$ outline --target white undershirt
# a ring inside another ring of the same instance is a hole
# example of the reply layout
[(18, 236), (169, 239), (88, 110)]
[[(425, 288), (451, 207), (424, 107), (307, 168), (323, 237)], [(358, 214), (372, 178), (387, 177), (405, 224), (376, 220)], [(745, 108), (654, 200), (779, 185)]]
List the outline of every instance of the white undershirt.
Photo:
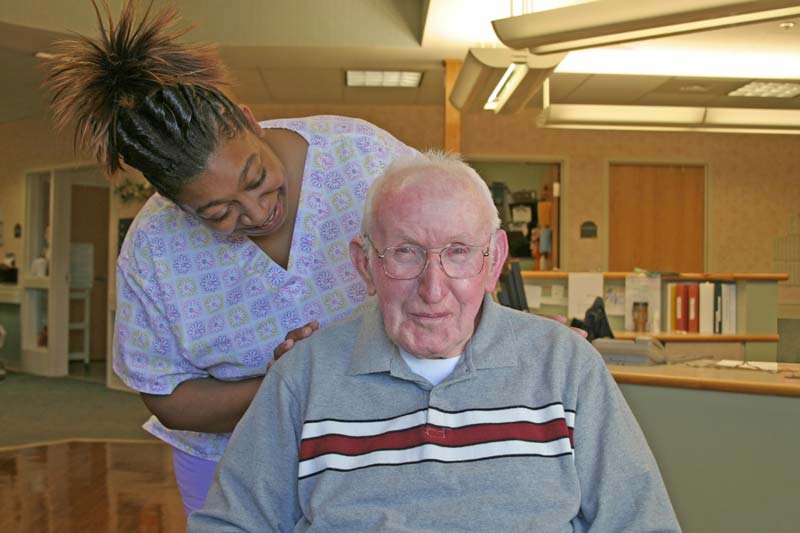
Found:
[(442, 358), (432, 359), (419, 358), (411, 354), (400, 348), (400, 353), (403, 359), (412, 371), (426, 379), (434, 385), (437, 385), (452, 373), (453, 370), (461, 358), (463, 354), (443, 359)]

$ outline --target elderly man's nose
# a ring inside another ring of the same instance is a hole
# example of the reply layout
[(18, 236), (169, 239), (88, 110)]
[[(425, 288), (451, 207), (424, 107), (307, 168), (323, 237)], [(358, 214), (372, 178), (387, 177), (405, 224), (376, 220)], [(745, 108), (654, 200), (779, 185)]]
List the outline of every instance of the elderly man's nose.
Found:
[(419, 278), (419, 293), (425, 300), (432, 301), (437, 301), (445, 294), (448, 277), (444, 270), (438, 257), (433, 256), (429, 258), (427, 266)]

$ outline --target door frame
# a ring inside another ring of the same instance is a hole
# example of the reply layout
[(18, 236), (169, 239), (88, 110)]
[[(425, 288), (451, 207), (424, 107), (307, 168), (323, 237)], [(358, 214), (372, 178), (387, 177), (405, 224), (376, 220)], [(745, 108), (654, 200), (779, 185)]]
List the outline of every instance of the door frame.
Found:
[[(25, 243), (23, 249), (21, 328), (23, 333), (21, 366), (23, 371), (44, 376), (68, 376), (69, 350), (69, 288), (71, 276), (69, 268), (69, 255), (71, 220), (71, 193), (73, 185), (87, 185), (110, 188), (110, 184), (95, 162), (76, 162), (67, 164), (30, 169), (25, 172)], [(39, 254), (34, 248), (36, 239), (31, 233), (32, 229), (44, 227), (41, 209), (40, 187), (34, 180), (45, 180), (45, 174), (50, 183), (49, 188), (50, 261), (48, 277), (31, 277), (30, 272), (31, 261)], [(31, 341), (36, 332), (31, 331), (32, 324), (37, 321), (35, 299), (43, 294), (35, 291), (47, 291), (47, 330), (48, 342), (45, 348), (32, 346)], [(93, 170), (91, 174), (80, 171)]]

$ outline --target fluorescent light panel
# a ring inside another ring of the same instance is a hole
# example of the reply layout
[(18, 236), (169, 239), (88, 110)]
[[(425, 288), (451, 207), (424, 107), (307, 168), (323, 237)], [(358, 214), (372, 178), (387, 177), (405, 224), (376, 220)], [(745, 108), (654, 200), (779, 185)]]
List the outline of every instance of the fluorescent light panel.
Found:
[(542, 126), (555, 127), (643, 130), (651, 130), (656, 129), (731, 132), (785, 133), (800, 133), (800, 110), (789, 110), (699, 107), (596, 105), (577, 104), (554, 104), (545, 106), (544, 114), (540, 122)]
[(523, 63), (512, 63), (507, 69), (487, 100), (484, 106), (484, 110), (493, 110), (498, 113), (507, 102), (509, 98), (521, 83), (529, 69), (527, 65)]
[(543, 83), (566, 54), (558, 54), (546, 56), (533, 56), (526, 51), (517, 51), (506, 48), (470, 48), (451, 91), (449, 99), (453, 106), (463, 112), (478, 112), (489, 109), (497, 113), (513, 113), (526, 107), (530, 101), (541, 88)]
[(528, 48), (535, 54), (545, 54), (611, 45), (620, 43), (739, 25), (762, 21), (784, 19), (800, 14), (800, 6), (796, 0), (671, 0), (667, 2), (632, 0), (604, 0), (492, 21), (497, 37), (506, 45), (513, 49)]
[(768, 79), (775, 80), (793, 80), (800, 79), (800, 62), (794, 53), (769, 53), (753, 51), (741, 51), (730, 52), (688, 48), (656, 46), (650, 42), (645, 46), (628, 45), (624, 48), (603, 48), (570, 52), (558, 66), (555, 72), (566, 73), (673, 76)]
[(759, 82), (751, 82), (729, 93), (728, 96), (741, 97), (758, 97), (781, 98), (791, 98), (800, 95), (800, 84), (794, 83)]
[(348, 70), (346, 77), (348, 87), (396, 87), (413, 88), (419, 86), (421, 79), (422, 73), (413, 71), (368, 71)]

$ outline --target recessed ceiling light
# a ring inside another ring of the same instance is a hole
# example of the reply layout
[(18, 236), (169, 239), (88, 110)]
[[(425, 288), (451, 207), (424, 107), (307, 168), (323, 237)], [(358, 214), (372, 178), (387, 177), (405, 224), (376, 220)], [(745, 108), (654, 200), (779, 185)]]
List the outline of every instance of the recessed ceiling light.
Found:
[(411, 88), (418, 87), (420, 83), (422, 74), (421, 72), (407, 71), (364, 71), (348, 70), (346, 77), (348, 87), (402, 87)]
[(800, 84), (796, 83), (757, 82), (751, 82), (729, 93), (729, 96), (742, 97), (758, 97), (781, 98), (791, 98), (800, 95)]
[(35, 57), (39, 59), (51, 59), (55, 57), (53, 53), (39, 51), (34, 54), (34, 58)]
[(694, 94), (705, 93), (709, 92), (709, 87), (705, 85), (697, 84), (690, 84), (692, 85), (687, 85), (679, 87), (679, 92), (694, 93)]

